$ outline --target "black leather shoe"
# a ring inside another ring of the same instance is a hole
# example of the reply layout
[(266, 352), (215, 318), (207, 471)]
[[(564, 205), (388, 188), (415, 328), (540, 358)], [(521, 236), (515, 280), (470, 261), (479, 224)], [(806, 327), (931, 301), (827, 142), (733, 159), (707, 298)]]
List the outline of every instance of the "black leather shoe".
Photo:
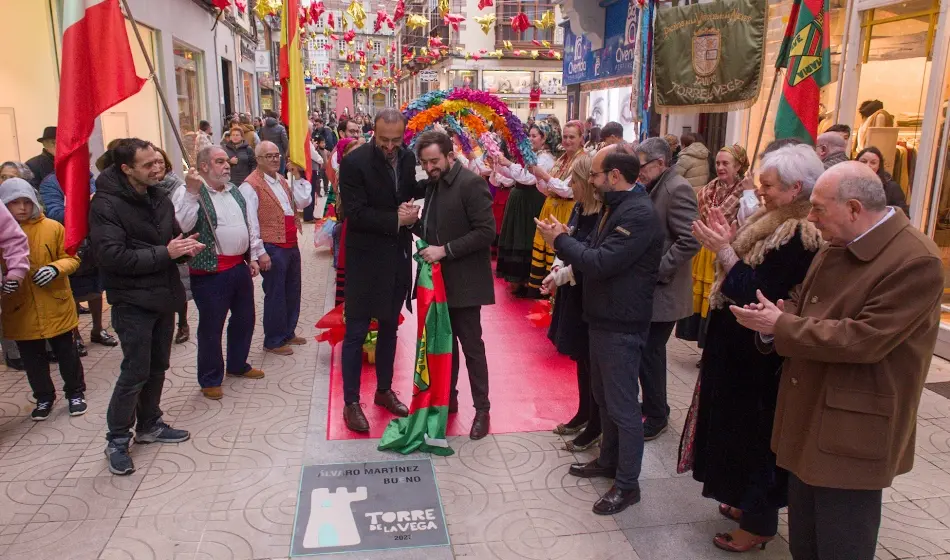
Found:
[(593, 478), (598, 477), (611, 478), (615, 478), (616, 474), (616, 468), (604, 467), (598, 464), (597, 458), (587, 463), (576, 463), (571, 465), (569, 469), (569, 474), (582, 478)]
[(644, 441), (651, 441), (659, 437), (668, 427), (668, 421), (665, 420), (661, 422), (648, 419), (643, 423), (644, 431)]
[(631, 505), (638, 503), (641, 499), (641, 495), (639, 487), (631, 490), (622, 490), (613, 485), (609, 491), (595, 503), (592, 509), (593, 513), (600, 515), (613, 515), (621, 512)]
[(470, 439), (475, 440), (479, 440), (483, 438), (488, 434), (490, 426), (490, 418), (489, 411), (485, 410), (477, 410), (473, 422), (470, 432)]
[(385, 391), (376, 391), (374, 398), (374, 403), (385, 408), (389, 412), (399, 417), (408, 417), (409, 411), (405, 404), (401, 403), (396, 394), (391, 390), (387, 390)]
[(348, 429), (356, 432), (365, 433), (370, 431), (370, 427), (368, 421), (365, 416), (359, 403), (353, 403), (345, 406), (343, 412), (344, 422)]

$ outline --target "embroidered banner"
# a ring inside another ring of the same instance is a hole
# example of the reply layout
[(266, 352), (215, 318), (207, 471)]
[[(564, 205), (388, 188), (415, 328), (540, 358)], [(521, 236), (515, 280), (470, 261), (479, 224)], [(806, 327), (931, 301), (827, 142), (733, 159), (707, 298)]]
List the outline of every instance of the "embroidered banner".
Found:
[(725, 112), (745, 109), (753, 105), (758, 98), (761, 86), (765, 45), (767, 6), (765, 0), (723, 0), (716, 2), (658, 9), (654, 39), (654, 80), (656, 111), (662, 114), (708, 112)]

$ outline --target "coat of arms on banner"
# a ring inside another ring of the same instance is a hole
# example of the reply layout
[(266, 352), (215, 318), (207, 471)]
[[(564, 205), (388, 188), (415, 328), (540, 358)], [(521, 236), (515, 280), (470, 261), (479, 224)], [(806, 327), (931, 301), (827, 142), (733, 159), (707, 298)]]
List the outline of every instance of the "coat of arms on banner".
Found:
[(694, 33), (692, 43), (692, 65), (697, 76), (702, 77), (708, 76), (714, 73), (718, 67), (721, 55), (721, 34), (719, 30), (710, 28), (698, 30)]

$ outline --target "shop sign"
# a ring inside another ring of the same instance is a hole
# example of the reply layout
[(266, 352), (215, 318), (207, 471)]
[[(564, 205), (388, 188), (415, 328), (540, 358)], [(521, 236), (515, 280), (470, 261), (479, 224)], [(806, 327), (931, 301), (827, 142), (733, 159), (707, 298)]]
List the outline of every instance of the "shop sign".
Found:
[(633, 68), (638, 25), (641, 12), (636, 1), (622, 0), (606, 7), (606, 17), (604, 47), (596, 51), (592, 50), (590, 42), (583, 36), (577, 36), (571, 31), (569, 26), (565, 24), (565, 50), (563, 62), (563, 76), (565, 84), (574, 84), (624, 75), (633, 74)]
[(420, 81), (425, 82), (436, 82), (439, 80), (437, 71), (431, 69), (427, 69), (419, 72)]
[(304, 466), (302, 471), (291, 553), (296, 556), (445, 545), (449, 544), (444, 516), (431, 462), (426, 459)]
[(257, 50), (255, 53), (255, 68), (257, 72), (266, 72), (271, 70), (271, 53), (267, 50)]
[(658, 9), (657, 14), (654, 44), (654, 96), (657, 112), (662, 114), (706, 112), (724, 112), (746, 109), (758, 100), (761, 86), (765, 45), (767, 4), (762, 0), (722, 0), (716, 2)]
[(253, 47), (246, 41), (242, 39), (240, 43), (240, 51), (242, 60), (256, 60), (255, 51)]

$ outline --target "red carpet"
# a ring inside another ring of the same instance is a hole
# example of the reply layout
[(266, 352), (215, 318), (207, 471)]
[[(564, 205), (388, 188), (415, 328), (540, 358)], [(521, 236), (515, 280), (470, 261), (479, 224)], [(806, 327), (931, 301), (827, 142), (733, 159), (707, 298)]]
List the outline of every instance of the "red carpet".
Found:
[[(550, 430), (574, 416), (577, 404), (576, 364), (565, 356), (558, 354), (546, 335), (548, 329), (535, 326), (526, 318), (533, 301), (517, 299), (507, 293), (507, 284), (496, 279), (496, 305), (482, 307), (482, 323), (489, 370), (491, 410), (491, 433), (506, 433)], [(332, 353), (330, 375), (330, 402), (328, 412), (328, 439), (380, 438), (392, 415), (372, 402), (376, 384), (375, 367), (364, 363), (361, 387), (361, 401), (371, 426), (370, 435), (361, 435), (346, 429), (342, 417), (343, 402), (340, 351), (342, 345), (337, 345)], [(399, 331), (393, 388), (408, 406), (411, 400), (415, 347), (416, 318), (404, 309), (405, 321)], [(459, 414), (449, 416), (448, 435), (468, 435), (474, 413), (463, 355), (458, 385), (460, 406)]]

